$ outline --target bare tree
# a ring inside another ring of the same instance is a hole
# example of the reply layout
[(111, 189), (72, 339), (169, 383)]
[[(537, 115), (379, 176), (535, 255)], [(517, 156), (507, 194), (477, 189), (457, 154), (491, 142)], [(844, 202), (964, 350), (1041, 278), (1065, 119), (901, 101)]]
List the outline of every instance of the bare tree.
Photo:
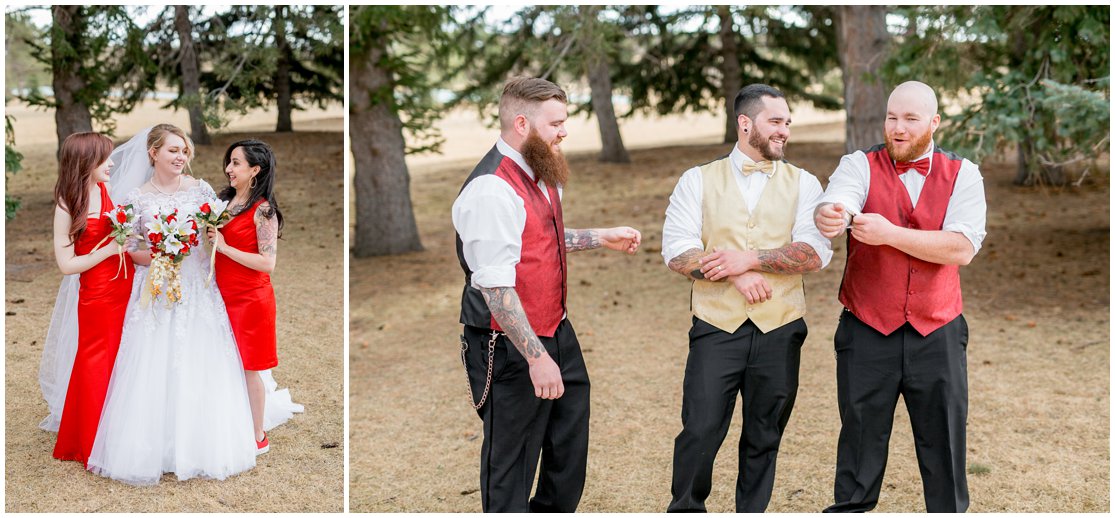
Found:
[(612, 99), (613, 91), (609, 58), (604, 46), (597, 43), (599, 39), (599, 24), (597, 17), (600, 10), (600, 6), (580, 6), (585, 54), (585, 71), (590, 86), (592, 107), (598, 123), (602, 147), (599, 160), (603, 162), (630, 163), (630, 157), (624, 146), (618, 124)]
[(175, 19), (175, 29), (178, 35), (179, 43), (179, 66), (182, 84), (191, 126), (191, 138), (197, 145), (211, 145), (211, 139), (204, 120), (201, 102), (200, 74), (197, 54), (193, 36), (193, 26), (189, 13), (189, 6), (177, 5), (174, 7)]
[(843, 76), (846, 119), (845, 130), (846, 136), (845, 149), (847, 153), (866, 148), (882, 142), (887, 99), (885, 87), (879, 74), (880, 69), (887, 57), (890, 38), (886, 25), (887, 7), (882, 5), (864, 6), (845, 5), (839, 7), (838, 24), (838, 44)]
[(351, 144), (355, 166), (356, 225), (353, 254), (358, 257), (395, 254), (423, 250), (414, 216), (409, 187), (410, 179), (405, 160), (406, 146), (403, 135), (403, 125), (392, 104), (393, 74), (382, 66), (388, 52), (385, 31), (373, 32), (373, 40), (365, 47), (365, 52), (353, 53), (350, 59), (350, 114)]

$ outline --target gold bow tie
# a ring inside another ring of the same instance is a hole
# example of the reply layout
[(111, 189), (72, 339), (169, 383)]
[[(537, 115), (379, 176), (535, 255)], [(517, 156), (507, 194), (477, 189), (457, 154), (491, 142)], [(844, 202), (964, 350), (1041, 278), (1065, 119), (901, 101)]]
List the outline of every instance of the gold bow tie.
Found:
[(752, 162), (744, 163), (741, 168), (742, 174), (747, 177), (753, 173), (757, 172), (769, 175), (773, 174), (775, 170), (775, 163), (771, 161), (762, 161), (758, 162)]

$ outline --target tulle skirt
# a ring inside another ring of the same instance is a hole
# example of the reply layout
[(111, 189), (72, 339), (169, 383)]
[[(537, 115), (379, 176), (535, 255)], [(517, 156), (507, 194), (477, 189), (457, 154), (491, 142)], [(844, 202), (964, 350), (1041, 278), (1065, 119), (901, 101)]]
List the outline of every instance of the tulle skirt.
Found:
[(182, 301), (168, 307), (162, 297), (145, 306), (139, 299), (146, 287), (147, 267), (138, 267), (119, 349), (88, 467), (95, 473), (134, 485), (156, 484), (164, 473), (174, 473), (180, 481), (195, 477), (223, 479), (254, 467), (256, 448), (243, 370), (221, 297), (214, 285), (207, 285), (195, 257), (188, 257), (182, 266)]

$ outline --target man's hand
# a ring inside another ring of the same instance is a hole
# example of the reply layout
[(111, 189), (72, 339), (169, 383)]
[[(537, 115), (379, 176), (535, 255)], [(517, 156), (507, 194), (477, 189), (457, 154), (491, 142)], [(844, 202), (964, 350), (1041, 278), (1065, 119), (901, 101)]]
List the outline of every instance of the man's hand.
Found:
[(825, 203), (818, 206), (815, 212), (815, 225), (823, 236), (829, 240), (841, 234), (848, 225), (848, 213), (842, 204), (838, 203)]
[(868, 245), (882, 245), (891, 243), (893, 232), (897, 227), (880, 214), (871, 213), (857, 215), (851, 228), (852, 237), (861, 242)]
[(763, 276), (756, 272), (750, 271), (745, 273), (731, 278), (730, 281), (733, 285), (746, 299), (750, 304), (762, 303), (771, 298), (773, 294), (772, 288)]
[(758, 254), (753, 251), (721, 250), (717, 250), (712, 253), (700, 259), (702, 273), (709, 281), (718, 281), (726, 277), (737, 276), (749, 271), (757, 269), (759, 265)]
[(544, 399), (559, 399), (564, 393), (564, 387), (559, 368), (553, 360), (548, 354), (543, 353), (534, 361), (529, 363), (529, 374), (533, 385), (534, 385), (536, 397)]
[(641, 235), (639, 231), (630, 227), (614, 227), (599, 230), (599, 238), (602, 246), (609, 249), (625, 252), (629, 254), (635, 254), (641, 242)]

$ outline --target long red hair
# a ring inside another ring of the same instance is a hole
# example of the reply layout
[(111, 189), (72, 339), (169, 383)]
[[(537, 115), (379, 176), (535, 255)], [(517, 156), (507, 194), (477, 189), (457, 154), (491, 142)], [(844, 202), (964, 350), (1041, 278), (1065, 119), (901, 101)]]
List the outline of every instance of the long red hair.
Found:
[(72, 219), (68, 235), (71, 243), (76, 243), (86, 228), (86, 222), (90, 201), (91, 176), (94, 169), (108, 160), (113, 148), (113, 143), (107, 136), (94, 132), (80, 132), (69, 135), (62, 144), (59, 160), (58, 177), (54, 190), (54, 202), (68, 212)]

